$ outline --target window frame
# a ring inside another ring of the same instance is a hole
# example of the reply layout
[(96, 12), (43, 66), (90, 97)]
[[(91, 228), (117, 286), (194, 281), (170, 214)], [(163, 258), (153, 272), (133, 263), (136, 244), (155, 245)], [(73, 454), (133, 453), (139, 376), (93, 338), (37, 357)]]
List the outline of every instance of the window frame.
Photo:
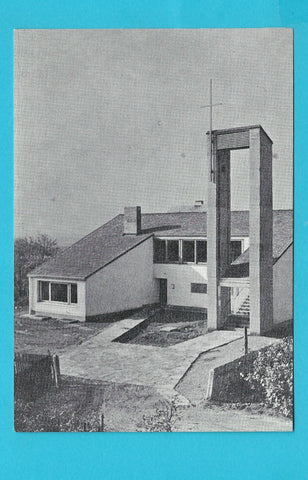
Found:
[[(207, 240), (203, 237), (197, 236), (199, 237), (188, 237), (176, 238), (170, 237), (164, 238), (158, 237), (154, 237), (153, 246), (153, 264), (172, 264), (195, 265), (207, 265)], [(183, 258), (183, 241), (194, 242), (194, 261), (185, 261)], [(168, 260), (168, 242), (172, 242), (174, 241), (178, 242), (178, 260)], [(206, 246), (206, 261), (197, 261), (197, 242), (205, 242)], [(164, 242), (164, 261), (157, 260), (155, 248), (155, 244), (157, 241)]]
[[(78, 305), (78, 283), (76, 282), (55, 281), (51, 280), (42, 280), (38, 279), (37, 292), (37, 302), (40, 303), (49, 303), (61, 305)], [(52, 284), (61, 285), (66, 285), (67, 287), (67, 301), (53, 300), (52, 301), (51, 294), (51, 286)], [(48, 299), (42, 299), (42, 283), (48, 283), (48, 293), (49, 291)], [(71, 298), (71, 293), (72, 285), (76, 285), (76, 297), (77, 301), (72, 303)]]

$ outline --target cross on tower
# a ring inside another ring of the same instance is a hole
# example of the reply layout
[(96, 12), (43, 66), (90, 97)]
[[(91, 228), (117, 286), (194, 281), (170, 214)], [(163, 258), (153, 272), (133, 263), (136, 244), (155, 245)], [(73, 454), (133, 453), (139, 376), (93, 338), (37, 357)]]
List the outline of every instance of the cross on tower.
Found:
[(209, 131), (210, 139), (210, 147), (211, 171), (211, 181), (214, 182), (214, 168), (213, 163), (212, 144), (212, 129), (213, 111), (213, 107), (218, 106), (223, 104), (221, 103), (212, 104), (212, 79), (210, 79), (210, 103), (206, 105), (201, 106), (200, 108), (210, 108), (210, 127)]

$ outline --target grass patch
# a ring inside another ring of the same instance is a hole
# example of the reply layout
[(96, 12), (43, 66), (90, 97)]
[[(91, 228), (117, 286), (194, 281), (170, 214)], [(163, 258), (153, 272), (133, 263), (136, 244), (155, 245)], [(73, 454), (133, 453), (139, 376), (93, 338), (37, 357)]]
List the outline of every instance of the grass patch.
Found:
[(51, 319), (44, 321), (37, 319), (24, 318), (19, 315), (15, 315), (14, 322), (14, 347), (15, 353), (22, 352), (40, 354), (47, 354), (49, 350), (52, 353), (58, 353), (65, 350), (70, 346), (80, 344), (92, 336), (98, 333), (103, 329), (111, 325), (114, 322), (76, 322), (72, 323), (55, 319)]

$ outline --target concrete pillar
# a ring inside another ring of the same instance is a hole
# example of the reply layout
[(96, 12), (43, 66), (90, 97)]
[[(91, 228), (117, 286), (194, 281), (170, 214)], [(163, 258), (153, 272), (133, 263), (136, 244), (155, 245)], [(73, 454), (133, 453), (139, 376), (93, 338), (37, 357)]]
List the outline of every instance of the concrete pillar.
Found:
[(224, 289), (218, 288), (220, 280), (229, 264), (229, 250), (231, 225), (230, 204), (230, 150), (221, 150), (217, 151), (217, 137), (213, 135), (212, 149), (214, 176), (211, 171), (211, 158), (210, 135), (207, 135), (207, 144), (209, 171), (207, 221), (207, 240), (208, 258), (207, 262), (208, 282), (208, 330), (215, 330), (219, 328), (223, 325), (227, 312), (225, 311), (226, 299), (227, 294)]
[(249, 222), (249, 234), (250, 238), (249, 257), (250, 295), (250, 332), (256, 334), (261, 334), (271, 329), (273, 324), (273, 257), (272, 234), (273, 225), (272, 200), (272, 142), (260, 127), (250, 129), (250, 199)]

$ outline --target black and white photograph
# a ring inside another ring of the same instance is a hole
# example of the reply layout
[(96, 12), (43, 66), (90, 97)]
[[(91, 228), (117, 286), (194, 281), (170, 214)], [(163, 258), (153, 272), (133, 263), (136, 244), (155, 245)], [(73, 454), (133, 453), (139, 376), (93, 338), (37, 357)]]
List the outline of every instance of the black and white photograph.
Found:
[(293, 432), (294, 401), (293, 396), (293, 29), (284, 28), (198, 29), (16, 29), (14, 33), (14, 429), (18, 432)]

